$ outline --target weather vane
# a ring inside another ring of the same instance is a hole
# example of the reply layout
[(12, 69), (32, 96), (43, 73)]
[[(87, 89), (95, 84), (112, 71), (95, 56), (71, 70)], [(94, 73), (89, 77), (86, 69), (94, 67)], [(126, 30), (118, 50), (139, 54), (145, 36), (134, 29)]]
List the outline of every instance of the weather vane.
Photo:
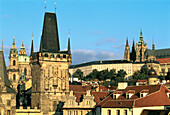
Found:
[(54, 3), (55, 5), (55, 14), (56, 12), (56, 3)]
[(46, 0), (45, 2), (45, 13), (46, 11)]

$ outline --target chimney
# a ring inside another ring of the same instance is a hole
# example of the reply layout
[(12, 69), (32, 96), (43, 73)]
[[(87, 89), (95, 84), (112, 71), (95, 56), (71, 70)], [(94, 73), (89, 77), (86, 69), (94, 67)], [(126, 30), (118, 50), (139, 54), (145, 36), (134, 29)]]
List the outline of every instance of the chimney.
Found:
[(125, 89), (128, 85), (128, 83), (126, 82), (119, 82), (118, 85), (118, 89)]

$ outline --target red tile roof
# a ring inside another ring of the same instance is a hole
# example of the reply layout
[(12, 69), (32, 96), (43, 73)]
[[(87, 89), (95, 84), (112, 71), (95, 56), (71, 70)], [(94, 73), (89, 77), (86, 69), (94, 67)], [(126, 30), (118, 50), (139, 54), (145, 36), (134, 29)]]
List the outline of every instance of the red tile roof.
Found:
[(169, 63), (170, 62), (170, 58), (163, 58), (159, 59), (156, 59), (156, 61), (158, 61), (160, 63)]
[(147, 80), (145, 79), (141, 80), (140, 78), (137, 82), (147, 82)]
[(132, 107), (133, 106), (133, 102), (135, 101), (131, 100), (123, 100), (119, 101), (115, 100), (110, 100), (108, 101), (101, 106), (103, 108), (107, 108), (114, 107), (118, 108), (125, 107)]
[[(107, 92), (99, 92), (93, 91), (90, 93), (94, 96), (94, 100), (97, 104), (98, 103), (111, 93)], [(86, 95), (86, 92), (76, 92), (72, 93), (76, 96), (76, 101), (79, 103), (83, 101), (83, 95)]]
[[(161, 85), (147, 85), (145, 86), (129, 86), (127, 87), (123, 90), (121, 95), (115, 100), (113, 98), (113, 93), (111, 94), (106, 98), (99, 103), (98, 102), (97, 106), (106, 107), (133, 107), (140, 107), (157, 106), (161, 106), (170, 105), (170, 100), (166, 94), (167, 91), (169, 91), (165, 86)], [(126, 92), (130, 90), (135, 90), (135, 94), (129, 99), (126, 99)], [(146, 91), (150, 93), (144, 97), (140, 98), (140, 92), (144, 92)]]
[(117, 89), (117, 86), (110, 87), (100, 86), (99, 87), (99, 91), (112, 91)]
[(74, 85), (69, 85), (69, 91), (73, 90), (75, 92), (86, 92), (88, 90), (92, 89), (92, 86), (88, 86)]

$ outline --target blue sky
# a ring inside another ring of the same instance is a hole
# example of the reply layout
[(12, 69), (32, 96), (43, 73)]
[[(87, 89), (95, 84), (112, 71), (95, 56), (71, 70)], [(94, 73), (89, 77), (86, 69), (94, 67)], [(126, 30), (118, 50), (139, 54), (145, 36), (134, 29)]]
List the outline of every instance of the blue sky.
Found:
[[(125, 41), (128, 36), (130, 47), (132, 44), (132, 40), (139, 41), (140, 28), (141, 30), (142, 28), (144, 39), (148, 43), (148, 48), (151, 48), (153, 36), (155, 40), (156, 49), (170, 48), (170, 0), (103, 0), (46, 0), (47, 4), (47, 11), (51, 12), (55, 12), (54, 5), (55, 1), (57, 4), (57, 16), (59, 32), (60, 42), (60, 46), (63, 50), (67, 48), (68, 32), (70, 28), (71, 35), (71, 44), (73, 59), (73, 64), (76, 64), (90, 61), (99, 60), (106, 60), (123, 59)], [(35, 51), (38, 51), (40, 42), (41, 30), (43, 26), (43, 22), (45, 10), (44, 6), (45, 4), (43, 0), (0, 0), (0, 41), (4, 40), (4, 46), (5, 58), (8, 65), (8, 57), (10, 48), (12, 44), (12, 36), (15, 36), (16, 40), (16, 45), (18, 49), (20, 48), (23, 40), (28, 54), (29, 55), (32, 36), (32, 31), (34, 35), (34, 45)]]

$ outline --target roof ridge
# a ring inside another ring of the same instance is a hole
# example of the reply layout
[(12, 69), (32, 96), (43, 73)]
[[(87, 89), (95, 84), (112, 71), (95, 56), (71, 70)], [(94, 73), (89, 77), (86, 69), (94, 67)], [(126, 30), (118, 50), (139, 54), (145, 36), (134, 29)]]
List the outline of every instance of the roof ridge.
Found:
[(105, 100), (111, 95), (114, 93), (112, 93), (109, 95), (104, 99), (98, 103), (98, 105)]

